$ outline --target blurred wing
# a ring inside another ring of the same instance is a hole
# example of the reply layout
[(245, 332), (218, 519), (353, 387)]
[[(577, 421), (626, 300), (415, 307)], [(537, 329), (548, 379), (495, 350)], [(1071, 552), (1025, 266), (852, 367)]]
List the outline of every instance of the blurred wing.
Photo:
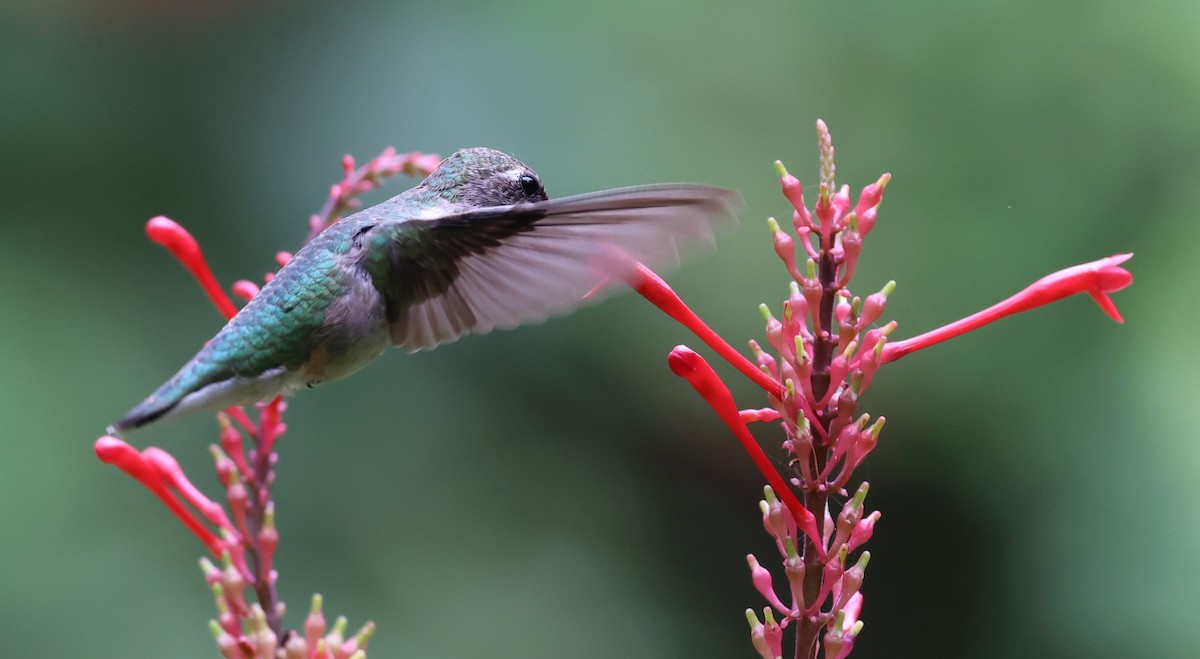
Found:
[(680, 251), (714, 246), (714, 233), (734, 228), (741, 197), (734, 191), (701, 185), (669, 184), (623, 188), (528, 204), (487, 208), (442, 218), (380, 225), (370, 231), (388, 236), (381, 251), (377, 249), (366, 266), (386, 299), (393, 343), (410, 351), (430, 349), (468, 334), (538, 322), (574, 310), (589, 291), (623, 277), (636, 261), (657, 269), (677, 268)]

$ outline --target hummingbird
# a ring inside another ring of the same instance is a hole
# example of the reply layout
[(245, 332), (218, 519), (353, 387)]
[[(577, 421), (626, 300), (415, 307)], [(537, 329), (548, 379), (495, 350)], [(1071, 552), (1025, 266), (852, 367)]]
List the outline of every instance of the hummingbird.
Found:
[(348, 376), (365, 366), (393, 345), (414, 353), (468, 336), (540, 321), (575, 310), (583, 298), (621, 277), (637, 261), (656, 268), (677, 265), (680, 247), (712, 244), (714, 233), (734, 226), (741, 199), (735, 191), (697, 184), (662, 184), (627, 187), (549, 200), (538, 173), (514, 157), (486, 147), (457, 150), (416, 187), (334, 223), (310, 241), (175, 375), (108, 429), (112, 435), (190, 413), (254, 402)]

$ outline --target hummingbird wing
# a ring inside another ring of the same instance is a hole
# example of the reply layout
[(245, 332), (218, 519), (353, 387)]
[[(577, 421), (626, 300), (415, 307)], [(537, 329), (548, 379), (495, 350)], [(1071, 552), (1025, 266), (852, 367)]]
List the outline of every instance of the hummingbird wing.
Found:
[(692, 184), (666, 184), (622, 188), (533, 203), (484, 208), (430, 219), (415, 219), (377, 224), (367, 231), (364, 266), (385, 298), (393, 343), (413, 353), (457, 340), (462, 335), (538, 322), (577, 308), (583, 296), (610, 281), (620, 279), (638, 261), (655, 268), (677, 267), (681, 248), (712, 247), (715, 233), (734, 227), (741, 198), (734, 190)]

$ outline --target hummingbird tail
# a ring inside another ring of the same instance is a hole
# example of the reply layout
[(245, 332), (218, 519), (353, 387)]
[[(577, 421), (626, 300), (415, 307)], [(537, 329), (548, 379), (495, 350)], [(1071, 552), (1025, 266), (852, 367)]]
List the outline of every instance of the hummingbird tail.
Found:
[(289, 394), (303, 379), (303, 375), (298, 376), (284, 367), (280, 366), (249, 377), (231, 375), (223, 378), (206, 374), (204, 378), (198, 378), (187, 367), (148, 398), (127, 413), (109, 429), (111, 433), (135, 430), (157, 421), (171, 419), (191, 413), (203, 411), (217, 411), (233, 405), (241, 405), (271, 398), (278, 394)]

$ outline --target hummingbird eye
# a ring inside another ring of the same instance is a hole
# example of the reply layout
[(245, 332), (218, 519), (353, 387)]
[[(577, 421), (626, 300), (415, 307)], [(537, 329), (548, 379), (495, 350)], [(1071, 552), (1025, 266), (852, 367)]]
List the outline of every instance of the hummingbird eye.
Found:
[(522, 174), (519, 180), (524, 194), (531, 197), (539, 196), (542, 191), (542, 187), (537, 178), (529, 174)]

